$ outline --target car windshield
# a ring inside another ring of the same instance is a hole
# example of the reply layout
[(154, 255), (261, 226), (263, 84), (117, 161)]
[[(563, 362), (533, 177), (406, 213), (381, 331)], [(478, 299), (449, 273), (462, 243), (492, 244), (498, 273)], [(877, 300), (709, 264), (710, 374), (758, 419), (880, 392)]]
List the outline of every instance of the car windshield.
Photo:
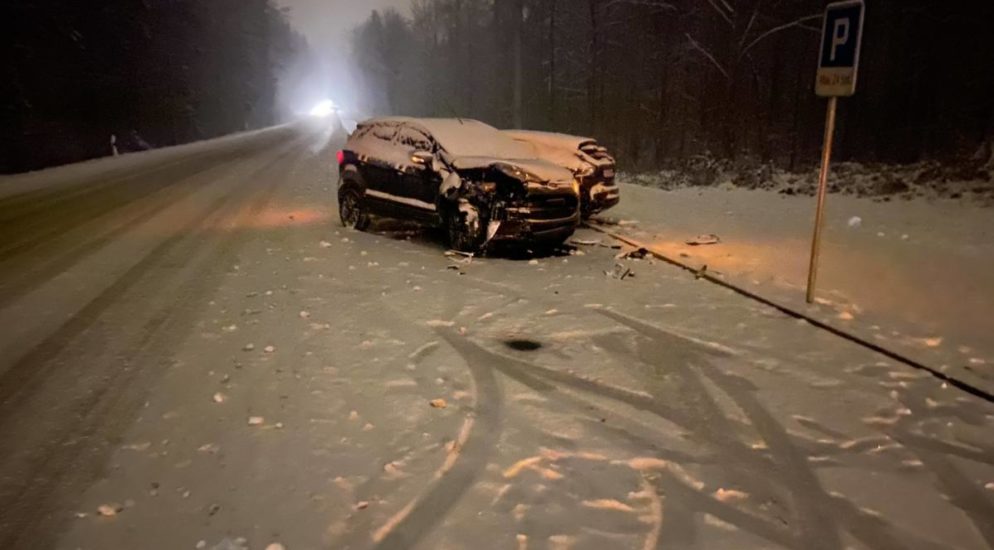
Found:
[(435, 119), (422, 121), (423, 125), (430, 131), (437, 141), (448, 153), (457, 157), (484, 157), (511, 160), (535, 159), (537, 156), (533, 148), (527, 144), (516, 141), (495, 128), (477, 121), (465, 119)]

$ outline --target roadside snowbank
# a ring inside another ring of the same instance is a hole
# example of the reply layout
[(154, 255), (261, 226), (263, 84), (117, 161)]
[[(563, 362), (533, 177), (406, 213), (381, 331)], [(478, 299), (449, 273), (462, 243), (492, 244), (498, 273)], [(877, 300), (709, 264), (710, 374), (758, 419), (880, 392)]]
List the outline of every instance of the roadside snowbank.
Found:
[[(987, 162), (979, 160), (956, 164), (944, 164), (929, 162), (906, 165), (863, 164), (850, 162), (833, 164), (829, 180), (829, 192), (867, 198), (882, 202), (894, 200), (931, 199), (953, 199), (994, 208), (994, 159)], [(629, 183), (666, 190), (694, 187), (716, 187), (769, 190), (786, 195), (815, 195), (819, 173), (817, 167), (804, 172), (792, 173), (766, 165), (744, 162), (737, 165), (707, 157), (699, 157), (676, 169), (637, 174), (621, 174), (619, 179)]]
[(135, 177), (145, 172), (162, 169), (185, 162), (199, 155), (214, 154), (236, 154), (247, 145), (258, 140), (278, 139), (298, 122), (245, 132), (163, 148), (100, 158), (19, 174), (0, 176), (0, 198), (41, 189), (51, 189), (74, 185), (94, 179), (114, 179)]

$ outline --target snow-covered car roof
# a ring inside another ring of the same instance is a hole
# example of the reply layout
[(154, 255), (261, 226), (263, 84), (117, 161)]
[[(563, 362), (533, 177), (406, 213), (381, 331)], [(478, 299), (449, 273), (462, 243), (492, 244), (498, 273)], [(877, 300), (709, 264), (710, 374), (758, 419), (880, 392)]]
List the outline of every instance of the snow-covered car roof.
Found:
[(579, 149), (583, 145), (597, 142), (593, 138), (550, 132), (523, 130), (503, 130), (502, 132), (514, 139), (525, 141), (550, 147), (558, 147), (575, 150)]
[(402, 117), (381, 117), (367, 121), (363, 124), (407, 124), (420, 128), (430, 134), (445, 151), (456, 157), (487, 157), (503, 160), (519, 160), (536, 159), (537, 155), (534, 149), (516, 140), (497, 129), (477, 120), (462, 118), (424, 118)]

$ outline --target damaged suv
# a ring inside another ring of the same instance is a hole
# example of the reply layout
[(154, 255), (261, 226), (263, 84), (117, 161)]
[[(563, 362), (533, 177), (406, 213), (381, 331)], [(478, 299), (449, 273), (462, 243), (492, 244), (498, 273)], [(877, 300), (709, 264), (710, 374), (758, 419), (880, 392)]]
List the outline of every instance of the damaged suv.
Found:
[(478, 252), (490, 242), (509, 241), (541, 246), (560, 244), (572, 235), (579, 223), (579, 187), (570, 171), (538, 157), (534, 149), (481, 122), (468, 119), (420, 119), (401, 117), (374, 118), (359, 124), (338, 156), (340, 179), (338, 197), (341, 220), (345, 226), (365, 230), (374, 215), (413, 220), (444, 229), (450, 247), (465, 252)]
[(619, 204), (621, 192), (615, 183), (616, 162), (605, 148), (592, 138), (547, 132), (519, 130), (504, 130), (505, 134), (522, 143), (534, 148), (536, 156), (568, 169), (572, 172), (581, 189), (581, 209), (584, 219)]

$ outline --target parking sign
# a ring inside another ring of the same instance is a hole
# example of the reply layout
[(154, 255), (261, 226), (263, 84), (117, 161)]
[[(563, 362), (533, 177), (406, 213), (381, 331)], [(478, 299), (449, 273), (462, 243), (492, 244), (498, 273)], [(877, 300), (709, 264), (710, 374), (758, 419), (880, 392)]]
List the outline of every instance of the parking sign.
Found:
[(855, 93), (865, 8), (863, 0), (849, 0), (829, 4), (825, 14), (816, 84), (816, 95), (824, 97), (851, 96)]

